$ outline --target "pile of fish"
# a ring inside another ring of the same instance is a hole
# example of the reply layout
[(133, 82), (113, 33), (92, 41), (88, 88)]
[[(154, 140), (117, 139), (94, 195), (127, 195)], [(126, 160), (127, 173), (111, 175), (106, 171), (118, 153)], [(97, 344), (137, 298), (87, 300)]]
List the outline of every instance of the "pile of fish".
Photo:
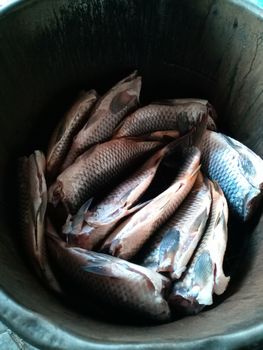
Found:
[(244, 221), (249, 220), (259, 203), (263, 190), (263, 160), (241, 143), (217, 131), (215, 110), (208, 101), (199, 99), (178, 99), (157, 101), (145, 106), (139, 106), (141, 77), (135, 72), (119, 82), (101, 97), (93, 90), (80, 94), (54, 131), (46, 154), (37, 150), (28, 157), (22, 157), (19, 161), (19, 176), (22, 243), (29, 261), (37, 274), (47, 286), (61, 295), (66, 295), (65, 280), (77, 292), (81, 292), (100, 303), (149, 320), (167, 322), (177, 315), (194, 314), (213, 303), (213, 293), (220, 295), (226, 290), (230, 277), (226, 277), (223, 271), (223, 262), (228, 236), (228, 221), (229, 211)]

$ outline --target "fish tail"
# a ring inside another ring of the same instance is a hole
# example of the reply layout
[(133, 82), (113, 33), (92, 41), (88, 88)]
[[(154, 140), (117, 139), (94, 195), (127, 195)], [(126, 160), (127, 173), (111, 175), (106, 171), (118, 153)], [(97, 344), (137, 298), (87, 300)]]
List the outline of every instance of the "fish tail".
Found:
[(214, 289), (213, 289), (215, 294), (219, 295), (223, 294), (227, 287), (230, 280), (230, 277), (227, 277), (222, 273), (221, 272), (220, 276), (216, 277), (215, 280)]
[(217, 112), (216, 111), (214, 107), (211, 103), (207, 102), (207, 106), (209, 115), (210, 115), (213, 120), (217, 120), (218, 118)]
[(181, 156), (186, 152), (188, 152), (189, 148), (194, 147), (200, 148), (202, 137), (207, 127), (208, 119), (208, 114), (203, 114), (199, 123), (188, 132), (184, 135), (177, 139), (171, 142), (167, 145), (164, 147), (163, 152), (164, 152), (166, 157), (171, 154), (177, 154)]
[(204, 113), (206, 114), (203, 114), (200, 121), (193, 129), (194, 129), (192, 135), (191, 133), (192, 138), (191, 140), (192, 144), (190, 145), (200, 148), (202, 142), (202, 138), (207, 128), (208, 122), (208, 113)]
[(182, 149), (189, 147), (192, 145), (193, 135), (194, 130), (191, 130), (191, 131), (175, 140), (171, 142), (163, 148), (160, 152), (161, 153), (162, 152), (164, 156), (168, 156), (174, 153), (181, 153)]
[(217, 131), (217, 127), (214, 120), (213, 119), (209, 114), (207, 127), (209, 130), (216, 131)]
[(120, 85), (126, 82), (129, 82), (133, 80), (137, 77), (138, 77), (138, 70), (134, 70), (132, 73), (119, 82), (118, 85)]

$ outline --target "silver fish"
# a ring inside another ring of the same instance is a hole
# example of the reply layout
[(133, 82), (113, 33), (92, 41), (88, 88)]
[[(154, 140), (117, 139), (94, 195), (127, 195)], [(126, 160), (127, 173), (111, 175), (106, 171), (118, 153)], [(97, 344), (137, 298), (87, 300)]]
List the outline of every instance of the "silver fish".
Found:
[(74, 136), (75, 136), (84, 125), (88, 118), (91, 109), (98, 97), (96, 91), (92, 90), (86, 92), (82, 91), (77, 98), (71, 107), (66, 113), (53, 133), (50, 141), (47, 153), (47, 174), (50, 176), (56, 176), (65, 158), (69, 149)]
[(60, 287), (50, 268), (47, 257), (45, 237), (44, 234), (44, 225), (47, 202), (47, 188), (44, 174), (46, 163), (43, 152), (36, 151), (28, 157), (23, 157), (19, 159), (19, 179), (20, 201), (21, 238), (22, 243), (29, 262), (40, 279), (56, 292), (61, 293)]
[(82, 291), (86, 292), (87, 296), (92, 296), (96, 298), (98, 302), (106, 303), (116, 308), (156, 321), (168, 321), (170, 318), (170, 311), (167, 302), (164, 297), (169, 290), (170, 285), (170, 281), (162, 275), (126, 261), (103, 254), (74, 247), (70, 247), (54, 234), (54, 230), (49, 226), (47, 229), (47, 238), (49, 251), (53, 262), (61, 274), (70, 281), (73, 286)]
[(194, 102), (178, 104), (174, 104), (170, 101), (165, 104), (151, 104), (138, 109), (132, 114), (124, 119), (120, 125), (119, 125), (114, 134), (114, 138), (129, 136), (137, 136), (151, 133), (155, 131), (170, 130), (178, 131), (180, 135), (182, 135), (198, 124), (204, 115), (208, 115), (208, 107), (202, 104)]
[(173, 290), (169, 298), (169, 303), (173, 309), (188, 314), (199, 312), (204, 306), (213, 304), (213, 293), (220, 295), (226, 290), (230, 277), (226, 277), (223, 271), (223, 262), (227, 241), (227, 234), (228, 208), (226, 200), (222, 191), (216, 183), (211, 183), (212, 199), (212, 206), (207, 228), (188, 268), (182, 278), (174, 283)]
[(182, 202), (191, 189), (197, 176), (198, 170), (200, 167), (200, 158), (201, 154), (198, 148), (194, 147), (189, 149), (182, 169), (172, 185), (166, 190), (152, 200), (145, 206), (129, 218), (122, 224), (113, 231), (102, 247), (102, 250), (108, 250), (110, 254), (125, 259), (131, 259), (140, 249), (149, 237), (172, 215)]
[(152, 269), (159, 272), (169, 272), (172, 279), (179, 279), (184, 271), (204, 231), (210, 210), (211, 202), (211, 197), (210, 188), (206, 180), (203, 177), (200, 171), (191, 191), (179, 208), (171, 218), (159, 231), (155, 233), (151, 240), (144, 249), (143, 255), (143, 259), (137, 263), (141, 265)]
[(60, 174), (53, 185), (49, 189), (49, 202), (56, 206), (59, 202), (63, 203), (69, 213), (75, 214), (84, 203), (87, 198), (90, 198), (98, 195), (98, 192), (110, 185), (119, 178), (125, 170), (141, 158), (146, 155), (162, 146), (161, 142), (153, 141), (146, 141), (138, 139), (130, 139), (127, 138), (123, 139), (112, 140), (95, 146), (77, 158), (75, 162)]
[(90, 147), (96, 144), (107, 140), (111, 137), (114, 130), (125, 115), (137, 107), (139, 100), (139, 96), (141, 88), (141, 77), (137, 75), (136, 70), (134, 73), (120, 81), (98, 100), (92, 112), (90, 117), (85, 125), (79, 132), (74, 139), (70, 149), (61, 169), (63, 170), (73, 163), (76, 158)]
[(202, 154), (202, 164), (204, 172), (213, 180), (217, 181), (224, 192), (229, 204), (230, 208), (245, 221), (250, 218), (262, 197), (263, 171), (263, 160), (246, 147), (237, 141), (223, 134), (210, 131), (206, 131), (203, 139)]

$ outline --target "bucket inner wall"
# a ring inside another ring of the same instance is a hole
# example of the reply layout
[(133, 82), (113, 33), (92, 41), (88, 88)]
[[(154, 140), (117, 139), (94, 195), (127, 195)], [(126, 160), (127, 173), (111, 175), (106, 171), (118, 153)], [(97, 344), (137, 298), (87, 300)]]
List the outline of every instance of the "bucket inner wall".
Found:
[[(259, 211), (250, 225), (234, 225), (233, 241), (242, 239), (242, 249), (236, 250), (239, 258), (231, 287), (224, 301), (208, 311), (167, 324), (155, 326), (138, 326), (126, 323), (122, 324), (82, 314), (62, 302), (43, 287), (35, 277), (25, 262), (18, 243), (17, 208), (18, 198), (15, 180), (16, 158), (37, 149), (46, 150), (48, 140), (61, 115), (67, 110), (79, 90), (94, 88), (102, 94), (116, 82), (135, 69), (143, 76), (143, 84), (141, 102), (146, 103), (159, 98), (192, 97), (207, 98), (215, 107), (219, 116), (219, 127), (250, 147), (263, 157), (262, 123), (263, 89), (261, 78), (263, 71), (263, 42), (262, 17), (259, 10), (245, 1), (209, 0), (158, 0), (150, 1), (130, 0), (112, 1), (100, 0), (80, 1), (58, 0), (53, 2), (26, 1), (17, 3), (0, 14), (0, 75), (1, 79), (0, 100), (0, 209), (0, 288), (0, 317), (24, 337), (36, 345), (69, 347), (70, 340), (62, 339), (62, 329), (80, 342), (74, 344), (98, 344), (116, 347), (137, 344), (159, 349), (161, 344), (168, 344), (174, 348), (189, 344), (196, 340), (208, 342), (222, 335), (221, 340), (230, 344), (263, 341), (263, 258), (261, 252), (263, 248), (262, 228), (263, 220)], [(21, 319), (21, 325), (17, 323), (24, 311), (32, 311), (30, 319)], [(49, 328), (49, 334), (41, 334), (43, 316)], [(13, 304), (9, 300), (24, 307), (19, 316)]]

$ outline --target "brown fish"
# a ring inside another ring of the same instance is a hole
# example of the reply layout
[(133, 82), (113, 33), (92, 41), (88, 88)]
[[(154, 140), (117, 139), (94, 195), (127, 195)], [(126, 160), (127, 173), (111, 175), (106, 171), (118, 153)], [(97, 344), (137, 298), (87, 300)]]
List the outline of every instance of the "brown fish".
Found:
[(39, 151), (36, 151), (28, 157), (22, 157), (19, 161), (19, 179), (20, 201), (21, 234), (21, 240), (28, 259), (31, 265), (39, 277), (52, 289), (57, 292), (61, 292), (60, 288), (49, 266), (46, 253), (46, 244), (44, 234), (44, 223), (47, 204), (47, 188), (44, 174), (46, 163), (43, 153)]
[(202, 104), (194, 102), (178, 104), (173, 104), (170, 100), (165, 104), (151, 104), (138, 109), (132, 114), (124, 119), (123, 122), (119, 125), (114, 134), (114, 138), (126, 137), (127, 136), (137, 136), (151, 133), (155, 131), (168, 130), (178, 131), (180, 135), (182, 135), (198, 124), (204, 115), (208, 115), (208, 107)]
[(145, 163), (111, 191), (90, 210), (89, 209), (91, 201), (89, 200), (83, 205), (75, 216), (69, 215), (66, 223), (62, 229), (68, 243), (87, 249), (91, 250), (103, 240), (117, 224), (124, 217), (136, 211), (147, 203), (143, 203), (133, 206), (145, 192), (151, 183), (163, 158), (172, 153), (177, 146), (183, 142), (186, 143), (191, 136), (191, 133), (165, 146), (151, 157)]
[(61, 201), (69, 213), (75, 214), (87, 199), (98, 195), (100, 191), (116, 181), (123, 173), (137, 161), (151, 151), (157, 150), (162, 144), (156, 141), (143, 141), (139, 139), (117, 139), (100, 144), (87, 151), (82, 155), (78, 157), (74, 163), (60, 174), (55, 182), (49, 189), (49, 201), (55, 206)]
[(88, 118), (91, 108), (94, 104), (98, 97), (96, 91), (92, 90), (86, 92), (82, 91), (79, 95), (74, 103), (61, 120), (54, 132), (51, 138), (47, 153), (47, 174), (50, 176), (55, 176), (58, 172), (66, 156), (69, 149), (74, 136), (75, 136), (84, 125)]
[(200, 165), (200, 150), (196, 147), (192, 147), (187, 150), (183, 167), (173, 184), (166, 190), (152, 200), (145, 206), (126, 220), (123, 224), (116, 228), (106, 241), (102, 247), (103, 251), (107, 251), (111, 254), (127, 260), (132, 258), (140, 249), (149, 237), (172, 215), (182, 202), (191, 189), (197, 176)]
[(211, 202), (211, 197), (210, 188), (206, 178), (205, 180), (200, 172), (191, 191), (179, 208), (171, 218), (159, 231), (155, 233), (151, 240), (144, 249), (142, 261), (137, 262), (141, 265), (152, 269), (159, 272), (169, 272), (172, 279), (178, 279), (185, 270), (188, 263), (204, 231), (210, 210)]
[[(211, 117), (213, 120), (217, 120), (218, 117), (216, 111), (214, 107), (209, 101), (205, 99), (193, 98), (179, 98), (175, 99), (166, 99), (154, 102), (154, 103), (159, 104), (167, 104), (176, 105), (180, 104), (197, 103), (201, 104), (207, 107), (208, 109), (209, 118), (208, 125), (210, 122), (212, 127), (213, 123), (210, 119)], [(215, 123), (214, 126), (216, 129)]]
[(176, 310), (186, 314), (197, 313), (206, 305), (211, 305), (213, 301), (212, 296), (214, 292), (219, 295), (224, 292), (229, 282), (230, 278), (225, 276), (223, 270), (223, 262), (227, 241), (227, 232), (228, 210), (226, 199), (220, 187), (215, 183), (211, 183), (212, 199), (212, 206), (207, 228), (188, 268), (180, 280), (174, 283), (173, 290), (169, 298), (170, 306)]
[(62, 276), (68, 280), (76, 289), (86, 293), (87, 297), (91, 296), (97, 299), (99, 303), (110, 305), (114, 307), (150, 320), (159, 321), (168, 321), (170, 318), (170, 311), (167, 303), (165, 299), (165, 294), (169, 291), (170, 281), (162, 275), (126, 261), (103, 254), (74, 247), (69, 247), (48, 227), (47, 239), (48, 243), (48, 247), (54, 264)]
[(96, 144), (107, 140), (111, 137), (114, 130), (124, 116), (137, 107), (139, 100), (139, 96), (141, 88), (141, 77), (137, 75), (136, 70), (134, 73), (120, 81), (103, 96), (99, 99), (94, 108), (89, 119), (83, 128), (79, 132), (74, 139), (70, 149), (61, 170), (63, 170), (73, 163), (76, 158), (90, 147)]

